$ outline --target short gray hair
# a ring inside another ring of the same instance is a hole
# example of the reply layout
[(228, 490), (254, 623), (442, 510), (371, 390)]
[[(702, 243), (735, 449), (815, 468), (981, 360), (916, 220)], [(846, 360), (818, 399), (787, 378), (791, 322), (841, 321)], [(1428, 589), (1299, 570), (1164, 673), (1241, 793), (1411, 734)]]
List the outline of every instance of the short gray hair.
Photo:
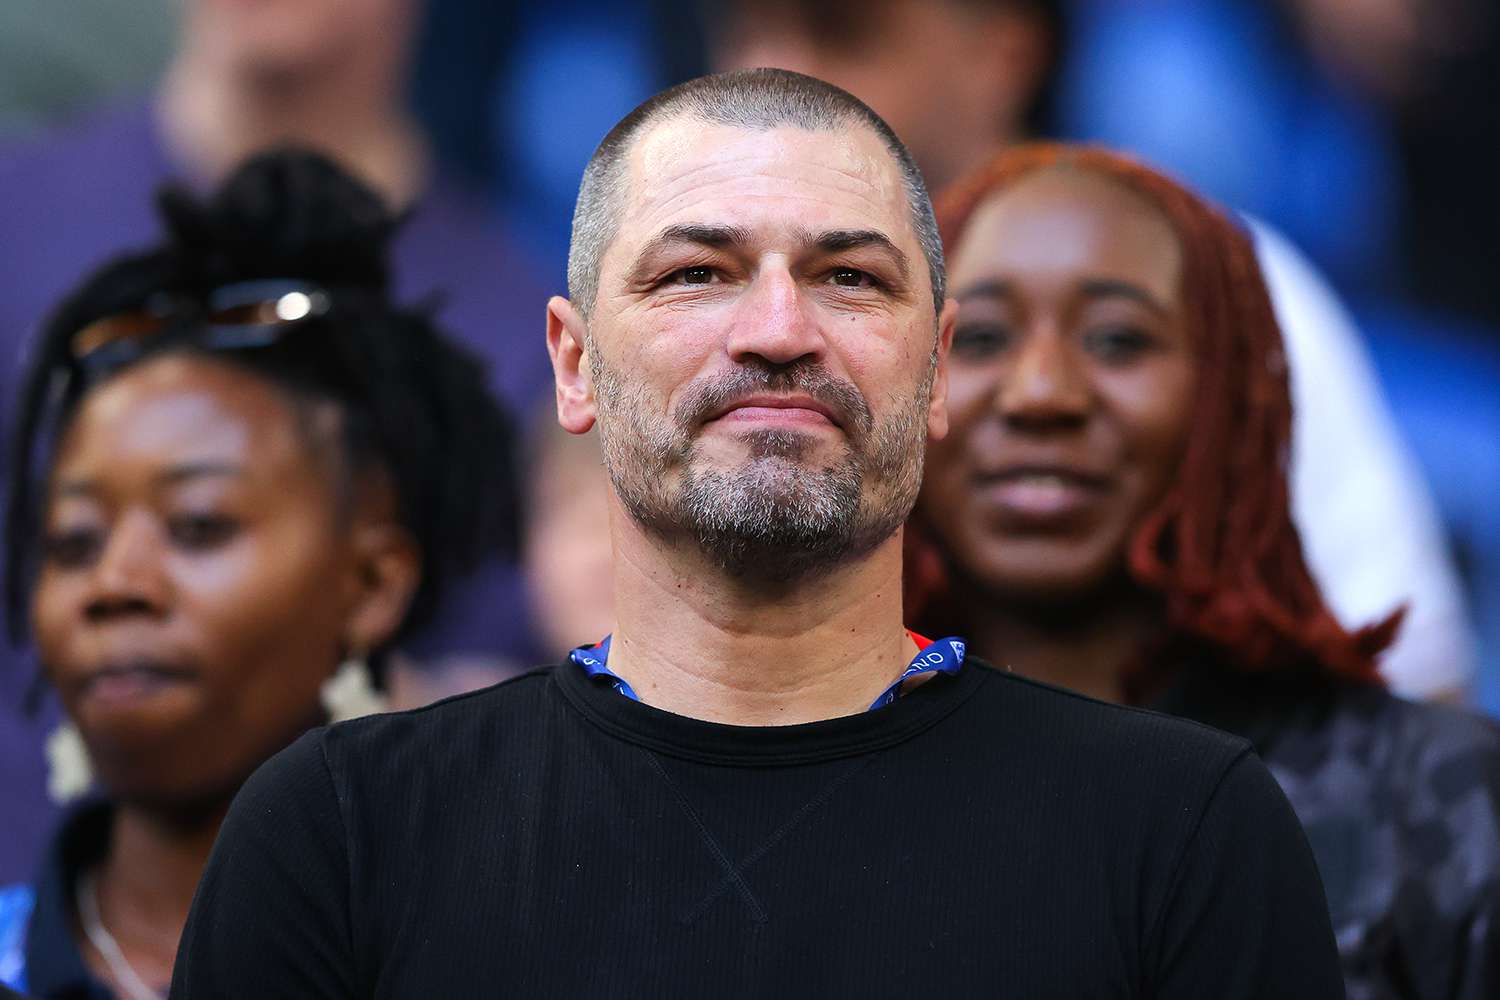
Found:
[(945, 268), (941, 240), (926, 185), (908, 149), (881, 117), (853, 95), (822, 80), (786, 70), (761, 68), (716, 74), (690, 80), (654, 95), (621, 120), (600, 143), (585, 169), (574, 213), (568, 263), (569, 298), (584, 316), (589, 316), (597, 299), (602, 259), (619, 228), (625, 198), (627, 156), (638, 136), (652, 125), (675, 117), (690, 117), (709, 123), (761, 131), (784, 125), (816, 132), (854, 125), (869, 127), (880, 137), (899, 166), (916, 236), (928, 266), (936, 310), (941, 310), (944, 298)]

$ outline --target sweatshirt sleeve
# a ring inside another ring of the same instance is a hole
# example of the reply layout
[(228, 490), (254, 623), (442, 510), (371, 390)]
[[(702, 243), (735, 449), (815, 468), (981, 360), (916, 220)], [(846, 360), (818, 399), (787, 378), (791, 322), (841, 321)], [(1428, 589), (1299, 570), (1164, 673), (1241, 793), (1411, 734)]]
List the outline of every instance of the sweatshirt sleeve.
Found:
[(1316, 864), (1301, 827), (1279, 786), (1258, 758), (1247, 750), (1226, 769), (1185, 848), (1154, 934), (1156, 953), (1154, 984), (1145, 994), (1164, 999), (1213, 997), (1228, 1000), (1275, 997), (1285, 1000), (1328, 1000), (1346, 995), (1328, 909)]
[(354, 995), (353, 947), (349, 915), (349, 871), (343, 820), (322, 746), (322, 732), (308, 733), (260, 767), (244, 785), (230, 807), (198, 887), (176, 957), (171, 993), (172, 998), (328, 998)]

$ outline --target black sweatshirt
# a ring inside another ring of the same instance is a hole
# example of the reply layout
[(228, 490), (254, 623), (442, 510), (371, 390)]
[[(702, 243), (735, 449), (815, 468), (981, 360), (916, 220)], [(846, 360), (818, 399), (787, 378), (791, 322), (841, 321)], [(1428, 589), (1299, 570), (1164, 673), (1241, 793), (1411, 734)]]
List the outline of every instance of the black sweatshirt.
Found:
[(971, 663), (956, 677), (938, 677), (880, 711), (793, 727), (735, 727), (682, 718), (628, 699), (569, 664), (411, 712), (354, 721), (308, 734), (258, 770), (233, 804), (200, 885), (176, 960), (174, 998), (299, 997), (997, 997), (1330, 998), (1344, 995), (1325, 901), (1305, 838), (1280, 790), (1244, 741), (1186, 721), (1105, 704)]

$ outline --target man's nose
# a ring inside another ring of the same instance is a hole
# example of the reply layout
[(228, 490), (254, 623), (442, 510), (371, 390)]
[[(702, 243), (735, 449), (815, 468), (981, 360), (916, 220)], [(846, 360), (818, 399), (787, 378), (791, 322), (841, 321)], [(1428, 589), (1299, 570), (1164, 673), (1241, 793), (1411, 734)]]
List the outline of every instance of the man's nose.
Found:
[(738, 304), (738, 313), (731, 329), (727, 350), (732, 360), (742, 363), (757, 360), (776, 366), (785, 366), (803, 360), (817, 360), (825, 349), (822, 333), (807, 296), (795, 277), (783, 264), (763, 266)]
[(110, 530), (100, 555), (92, 570), (85, 614), (90, 620), (99, 621), (123, 615), (158, 615), (165, 609), (170, 588), (165, 565), (165, 541), (162, 532), (148, 514), (128, 511), (117, 520)]
[(1092, 398), (1092, 390), (1080, 359), (1061, 331), (1048, 324), (1027, 332), (1014, 358), (1000, 379), (995, 400), (997, 408), (1009, 424), (1030, 429), (1062, 428), (1080, 425), (1086, 420)]

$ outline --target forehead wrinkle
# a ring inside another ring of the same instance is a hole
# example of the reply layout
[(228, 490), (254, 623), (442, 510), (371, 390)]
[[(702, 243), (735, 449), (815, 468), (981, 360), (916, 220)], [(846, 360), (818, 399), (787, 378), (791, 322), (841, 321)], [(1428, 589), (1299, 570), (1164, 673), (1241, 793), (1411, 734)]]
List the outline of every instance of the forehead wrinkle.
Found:
[[(633, 205), (631, 215), (640, 220), (671, 216), (691, 204), (718, 197), (718, 192), (726, 186), (737, 185), (751, 188), (733, 193), (736, 200), (771, 196), (779, 199), (820, 200), (819, 194), (787, 191), (784, 185), (787, 178), (774, 172), (759, 172), (748, 178), (741, 170), (726, 167), (711, 178), (690, 184), (680, 182), (698, 171), (688, 171), (673, 181), (658, 185), (649, 193), (642, 191), (642, 195)], [(885, 210), (884, 192), (867, 183), (852, 183), (843, 185), (825, 185), (827, 189), (865, 204), (860, 206), (862, 216)], [(836, 177), (849, 175), (830, 171)], [(806, 182), (808, 178), (798, 177), (800, 181)]]
[[(670, 185), (704, 172), (719, 172), (739, 174), (747, 162), (759, 162), (766, 167), (765, 173), (786, 172), (785, 167), (793, 165), (802, 168), (810, 167), (833, 177), (846, 179), (850, 186), (876, 188), (884, 187), (874, 179), (881, 172), (870, 157), (859, 156), (859, 164), (833, 163), (825, 159), (797, 159), (793, 162), (785, 153), (788, 143), (777, 143), (772, 150), (758, 150), (751, 154), (730, 155), (717, 149), (708, 157), (695, 160), (680, 154), (670, 157), (642, 154), (632, 162), (632, 179), (638, 182), (641, 174), (652, 172), (658, 174), (658, 185)], [(663, 169), (650, 161), (665, 160), (667, 166)]]
[[(845, 140), (819, 149), (820, 158), (787, 155), (790, 141), (772, 139), (753, 156), (735, 155), (730, 150), (741, 143), (725, 143), (714, 146), (707, 157), (691, 155), (704, 145), (703, 131), (693, 134), (697, 141), (659, 129), (641, 138), (632, 152), (628, 174), (630, 216), (652, 218), (678, 211), (683, 200), (708, 196), (718, 184), (746, 181), (746, 162), (756, 163), (761, 168), (748, 175), (760, 181), (762, 189), (783, 196), (785, 190), (777, 185), (790, 177), (864, 201), (869, 209), (890, 211), (905, 217), (905, 190), (894, 166), (878, 156), (856, 149), (849, 140), (855, 133), (827, 133)], [(744, 139), (784, 132), (793, 137), (811, 137), (823, 134), (798, 128), (776, 128), (764, 132), (707, 124), (703, 129), (727, 132)], [(829, 163), (828, 149), (838, 150), (841, 162)], [(809, 179), (809, 169), (817, 174)], [(665, 169), (656, 169), (664, 161)]]
[[(886, 159), (857, 149), (852, 139), (862, 133), (839, 130), (816, 131), (788, 125), (763, 130), (699, 123), (700, 127), (692, 132), (678, 131), (675, 135), (666, 128), (657, 129), (640, 138), (630, 156), (631, 173), (649, 169), (665, 173), (668, 180), (697, 170), (719, 166), (734, 167), (749, 159), (783, 161), (786, 150), (803, 140), (820, 137), (830, 140), (818, 146), (818, 156), (805, 162), (833, 172), (844, 173), (866, 184), (870, 175), (881, 173)], [(700, 162), (685, 167), (677, 174), (661, 170), (661, 162), (675, 166), (694, 159), (689, 154), (703, 149), (707, 155), (696, 157)], [(752, 143), (757, 147), (751, 156), (729, 150)], [(829, 152), (837, 152), (844, 163), (830, 163)], [(727, 137), (724, 141), (710, 142), (711, 132)], [(879, 146), (879, 140), (871, 135), (872, 140)]]

